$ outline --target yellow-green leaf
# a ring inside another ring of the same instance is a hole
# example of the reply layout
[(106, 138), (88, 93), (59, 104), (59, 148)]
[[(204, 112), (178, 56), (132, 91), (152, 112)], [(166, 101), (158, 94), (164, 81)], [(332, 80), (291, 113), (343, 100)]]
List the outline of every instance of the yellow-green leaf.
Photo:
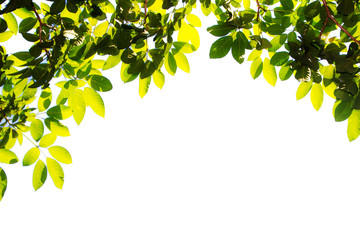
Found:
[(176, 72), (177, 68), (176, 60), (175, 59), (173, 55), (169, 52), (169, 53), (165, 55), (165, 59), (164, 64), (165, 68), (169, 74), (174, 76)]
[(35, 141), (39, 141), (43, 135), (44, 131), (44, 126), (42, 121), (38, 119), (35, 119), (30, 125), (30, 133), (33, 138)]
[(296, 99), (299, 100), (305, 97), (309, 92), (311, 88), (313, 83), (311, 82), (313, 81), (310, 81), (306, 82), (302, 82), (300, 83), (296, 93)]
[(259, 57), (255, 59), (252, 63), (250, 67), (250, 71), (251, 75), (253, 78), (254, 79), (256, 79), (261, 73), (263, 69), (263, 63), (261, 58)]
[(4, 14), (3, 15), (4, 19), (7, 23), (9, 29), (12, 33), (16, 35), (18, 31), (18, 24), (16, 19), (12, 13), (6, 13)]
[(47, 127), (50, 131), (58, 136), (67, 137), (65, 136), (70, 136), (70, 134), (69, 129), (58, 121), (58, 120), (50, 118), (46, 118), (48, 119), (45, 119), (45, 123)]
[(310, 95), (312, 104), (316, 111), (317, 111), (321, 108), (323, 101), (323, 89), (322, 85), (318, 83), (314, 83), (314, 85), (312, 86)]
[(85, 100), (87, 105), (90, 106), (93, 111), (98, 115), (102, 117), (105, 117), (105, 106), (103, 101), (99, 93), (98, 93), (94, 90), (91, 88), (84, 88), (84, 94)]
[(275, 68), (275, 66), (271, 64), (269, 59), (267, 58), (265, 58), (263, 64), (263, 75), (265, 79), (270, 85), (275, 86), (277, 80), (277, 76)]
[(14, 34), (10, 31), (5, 31), (7, 32), (0, 33), (0, 42), (4, 42), (8, 41), (12, 36)]
[(93, 33), (96, 37), (99, 37), (104, 35), (107, 31), (109, 24), (107, 21), (105, 21), (103, 22), (96, 27)]
[(33, 173), (33, 177), (32, 181), (33, 183), (33, 187), (35, 191), (42, 187), (45, 182), (47, 178), (47, 169), (45, 163), (41, 160), (39, 160), (36, 164)]
[(71, 107), (73, 117), (77, 124), (80, 125), (80, 124), (83, 119), (85, 115), (86, 109), (86, 105), (82, 90), (78, 89), (77, 88), (73, 94), (69, 96), (69, 100), (68, 102), (70, 109)]
[[(250, 0), (243, 0), (243, 5), (245, 9), (250, 9)], [(288, 0), (290, 1), (292, 0)]]
[(69, 106), (61, 105), (56, 105), (48, 110), (47, 113), (48, 116), (56, 119), (63, 120), (68, 118), (72, 116), (72, 112), (70, 107)]
[(7, 177), (4, 170), (0, 167), (0, 201), (1, 201), (5, 193), (7, 186)]
[(49, 158), (47, 158), (46, 163), (48, 170), (49, 173), (53, 181), (55, 186), (60, 189), (62, 189), (64, 182), (64, 172), (61, 166), (58, 162), (53, 159)]
[(28, 150), (23, 159), (23, 166), (29, 166), (36, 162), (38, 159), (40, 155), (40, 151), (38, 147), (34, 147), (29, 150)]
[(165, 82), (165, 76), (161, 71), (157, 70), (155, 70), (155, 72), (153, 74), (153, 80), (156, 86), (161, 89), (163, 86)]
[(174, 59), (175, 57), (176, 64), (179, 68), (185, 72), (190, 73), (190, 66), (188, 61), (186, 57), (183, 53), (174, 51), (172, 51), (173, 53)]
[(359, 137), (360, 133), (360, 110), (356, 109), (354, 109), (348, 119), (347, 133), (349, 141), (352, 141)]
[(45, 135), (41, 138), (41, 139), (39, 143), (39, 146), (45, 148), (49, 147), (50, 146), (56, 141), (57, 135), (53, 133), (49, 133)]
[(70, 153), (64, 147), (58, 146), (51, 146), (53, 147), (49, 147), (48, 150), (52, 157), (53, 157), (60, 162), (67, 164), (71, 164), (72, 163), (72, 159)]
[(16, 155), (11, 151), (7, 149), (0, 149), (0, 163), (10, 164), (14, 164), (14, 163), (18, 162), (18, 159)]
[(149, 86), (151, 81), (151, 76), (144, 78), (140, 78), (139, 81), (139, 94), (142, 99), (146, 94), (148, 91)]

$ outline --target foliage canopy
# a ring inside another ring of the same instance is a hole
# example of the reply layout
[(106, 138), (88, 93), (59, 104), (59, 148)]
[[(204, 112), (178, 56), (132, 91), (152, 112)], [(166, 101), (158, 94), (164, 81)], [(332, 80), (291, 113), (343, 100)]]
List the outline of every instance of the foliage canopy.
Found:
[[(165, 82), (164, 72), (174, 76), (177, 70), (191, 72), (187, 56), (200, 47), (200, 38), (196, 28), (203, 24), (193, 10), (197, 6), (205, 16), (214, 15), (218, 23), (207, 28), (207, 32), (219, 38), (210, 46), (209, 58), (222, 58), (229, 54), (240, 64), (244, 62), (247, 53), (247, 61), (251, 61), (250, 73), (255, 80), (262, 74), (266, 81), (274, 87), (278, 79), (284, 81), (293, 77), (300, 83), (295, 97), (300, 100), (309, 94), (314, 108), (319, 111), (323, 101), (324, 93), (335, 99), (333, 110), (335, 121), (348, 121), (348, 137), (351, 142), (360, 135), (359, 52), (360, 18), (360, 3), (356, 0), (214, 0), (115, 0), (51, 0), (45, 1), (11, 0), (0, 12), (0, 42), (8, 42), (14, 37), (21, 37), (32, 45), (27, 51), (7, 53), (4, 45), (0, 47), (0, 155), (1, 167), (19, 162), (17, 155), (11, 150), (17, 142), (21, 145), (24, 137), (34, 145), (22, 158), (23, 166), (35, 165), (33, 172), (33, 186), (36, 191), (44, 184), (49, 174), (56, 187), (61, 189), (64, 183), (64, 174), (61, 164), (70, 164), (72, 160), (70, 153), (64, 148), (55, 144), (57, 137), (68, 137), (70, 133), (63, 120), (73, 117), (77, 124), (81, 124), (88, 106), (101, 117), (105, 117), (105, 107), (100, 93), (112, 90), (112, 82), (101, 73), (121, 64), (120, 78), (126, 83), (138, 80), (140, 97), (145, 97), (151, 82), (161, 89)], [(0, 167), (0, 200), (6, 191), (7, 179), (4, 169)]]

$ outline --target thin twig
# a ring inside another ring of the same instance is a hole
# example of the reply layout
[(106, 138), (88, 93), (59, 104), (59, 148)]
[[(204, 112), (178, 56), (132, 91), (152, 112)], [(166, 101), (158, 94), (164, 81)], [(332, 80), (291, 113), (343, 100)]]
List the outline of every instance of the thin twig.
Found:
[(351, 34), (338, 22), (330, 12), (330, 10), (327, 4), (326, 0), (322, 0), (323, 3), (326, 11), (327, 17), (331, 19), (342, 31), (356, 43), (360, 46), (360, 42)]
[[(32, 7), (39, 22), (39, 33), (40, 43), (44, 42), (43, 41), (42, 36), (42, 26), (46, 25), (48, 24), (44, 24), (41, 20), (41, 18), (38, 13), (34, 5), (32, 6), (34, 7)], [(45, 48), (44, 49), (48, 58), (49, 59), (50, 59), (50, 55), (49, 51)]]
[(257, 18), (255, 19), (259, 20), (260, 10), (263, 10), (265, 12), (267, 11), (260, 5), (259, 0), (256, 0), (257, 5), (258, 9), (257, 12)]
[(323, 32), (327, 24), (327, 22), (329, 18), (330, 17), (326, 17), (325, 22), (321, 30), (320, 34), (318, 38), (321, 39)]

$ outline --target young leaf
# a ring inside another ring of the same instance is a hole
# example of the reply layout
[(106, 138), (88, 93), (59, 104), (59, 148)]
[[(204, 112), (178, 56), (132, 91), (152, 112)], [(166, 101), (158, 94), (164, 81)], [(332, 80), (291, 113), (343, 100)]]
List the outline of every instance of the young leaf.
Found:
[(36, 191), (40, 188), (42, 187), (45, 182), (47, 178), (47, 169), (45, 163), (41, 160), (39, 160), (35, 166), (33, 173), (33, 180), (32, 178), (33, 186), (34, 190)]
[(174, 51), (172, 51), (174, 57), (176, 62), (176, 65), (182, 70), (187, 73), (190, 73), (190, 66), (188, 61), (186, 57), (183, 53)]
[(232, 46), (233, 40), (231, 36), (224, 36), (226, 37), (222, 37), (217, 40), (211, 45), (210, 52), (210, 58), (222, 58), (226, 56), (230, 50)]
[(0, 201), (1, 201), (5, 193), (7, 186), (7, 177), (4, 170), (0, 167)]
[(310, 95), (312, 104), (316, 111), (317, 111), (321, 108), (323, 101), (323, 89), (322, 85), (318, 83), (314, 83), (314, 85), (312, 86)]
[(164, 64), (165, 68), (170, 75), (174, 76), (176, 72), (177, 68), (176, 60), (175, 59), (173, 55), (169, 52), (169, 53), (165, 55), (165, 59)]
[(35, 119), (30, 125), (30, 131), (31, 135), (35, 141), (39, 141), (43, 135), (44, 131), (44, 126), (42, 121), (38, 119)]
[(46, 118), (44, 121), (46, 126), (50, 131), (58, 136), (67, 137), (65, 136), (70, 136), (70, 133), (67, 127), (62, 124), (57, 120), (53, 118)]
[(277, 76), (276, 71), (274, 65), (271, 64), (269, 59), (267, 58), (265, 58), (263, 64), (263, 75), (265, 79), (270, 85), (275, 86), (277, 80)]
[(34, 147), (32, 148), (28, 151), (27, 152), (24, 157), (23, 160), (23, 166), (29, 166), (36, 162), (38, 159), (40, 155), (40, 151), (38, 147)]
[(65, 164), (70, 164), (72, 163), (72, 159), (70, 154), (64, 147), (58, 146), (51, 146), (53, 147), (49, 147), (48, 150), (52, 157), (53, 157), (60, 162), (64, 163)]
[(47, 89), (43, 89), (39, 98), (38, 103), (38, 110), (41, 112), (46, 111), (50, 105), (52, 100), (52, 93), (50, 88), (45, 88)]
[(187, 14), (186, 18), (187, 20), (192, 26), (197, 27), (201, 27), (201, 20), (196, 15), (192, 14)]
[(105, 108), (104, 103), (99, 93), (98, 93), (94, 90), (91, 88), (84, 88), (84, 96), (86, 104), (89, 105), (96, 114), (102, 117), (105, 117)]
[(159, 70), (156, 70), (153, 75), (153, 80), (156, 86), (161, 89), (163, 86), (165, 82), (165, 77), (163, 73)]
[(63, 170), (61, 166), (58, 162), (53, 159), (49, 158), (47, 158), (46, 163), (48, 170), (49, 174), (53, 181), (55, 186), (60, 189), (62, 189), (64, 182), (64, 174)]
[(117, 55), (110, 55), (105, 62), (104, 67), (103, 65), (103, 70), (107, 70), (112, 68), (119, 64), (121, 61), (121, 52)]
[(49, 133), (49, 134), (44, 135), (41, 139), (39, 143), (39, 146), (43, 148), (46, 148), (50, 146), (56, 141), (57, 135), (53, 133)]
[(349, 141), (352, 141), (359, 137), (360, 133), (360, 110), (356, 109), (354, 109), (348, 119), (347, 133)]
[(9, 29), (12, 33), (16, 35), (18, 31), (18, 24), (16, 19), (12, 13), (7, 13), (3, 14), (3, 16), (5, 20), (7, 23)]
[(261, 73), (263, 69), (263, 63), (261, 57), (259, 57), (255, 59), (252, 63), (250, 67), (250, 71), (251, 75), (253, 78), (254, 79), (256, 79)]
[(0, 163), (11, 164), (13, 164), (19, 161), (16, 155), (11, 151), (7, 149), (0, 149)]
[(302, 82), (300, 83), (296, 93), (296, 99), (299, 100), (303, 98), (307, 95), (311, 88), (313, 83), (310, 81), (308, 82)]
[(146, 94), (148, 91), (149, 86), (151, 82), (151, 76), (150, 76), (146, 78), (140, 78), (139, 81), (139, 94), (142, 99)]
[(68, 102), (70, 109), (71, 107), (73, 117), (77, 124), (80, 125), (80, 124), (83, 119), (85, 115), (86, 107), (86, 105), (82, 90), (78, 89), (77, 88), (73, 94), (69, 96), (69, 100)]

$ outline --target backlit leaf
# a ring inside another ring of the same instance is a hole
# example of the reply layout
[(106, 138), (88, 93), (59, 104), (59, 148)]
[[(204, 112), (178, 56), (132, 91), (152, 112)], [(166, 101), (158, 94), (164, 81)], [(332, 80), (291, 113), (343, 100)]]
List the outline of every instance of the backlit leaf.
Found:
[(64, 182), (64, 174), (63, 170), (61, 166), (58, 162), (53, 159), (49, 158), (47, 158), (46, 163), (48, 170), (49, 174), (53, 181), (55, 186), (60, 189), (62, 189)]
[(318, 83), (314, 83), (311, 89), (311, 91), (310, 95), (312, 104), (316, 111), (317, 111), (321, 108), (323, 101), (323, 89), (322, 85)]
[(275, 66), (271, 64), (269, 59), (267, 58), (265, 58), (263, 64), (263, 75), (265, 79), (270, 85), (275, 86), (275, 85), (277, 81), (277, 76)]
[(174, 76), (176, 72), (177, 68), (176, 60), (175, 59), (173, 55), (169, 52), (169, 53), (165, 55), (165, 59), (164, 64), (165, 68), (169, 74)]
[(23, 159), (23, 166), (29, 166), (36, 162), (39, 158), (40, 154), (40, 151), (38, 147), (34, 147), (29, 150), (28, 150)]
[(53, 146), (48, 148), (50, 155), (60, 162), (67, 164), (71, 164), (72, 163), (72, 159), (70, 153), (64, 147), (58, 146)]
[(98, 93), (94, 90), (91, 88), (84, 88), (84, 95), (86, 104), (89, 105), (96, 114), (102, 117), (105, 117), (105, 108), (104, 103), (99, 93)]
[(36, 164), (33, 173), (33, 177), (32, 181), (33, 183), (33, 187), (35, 191), (42, 187), (45, 182), (47, 178), (47, 169), (45, 163), (41, 160), (39, 160)]
[(39, 146), (45, 148), (49, 147), (50, 146), (56, 141), (57, 135), (53, 133), (49, 133), (45, 135), (41, 138), (41, 139), (39, 143)]
[(80, 125), (85, 115), (86, 107), (86, 103), (83, 94), (82, 90), (78, 89), (76, 89), (76, 90), (73, 94), (69, 96), (69, 99), (68, 103), (70, 108), (71, 108), (73, 117), (77, 124)]
[(349, 141), (352, 141), (359, 137), (360, 133), (360, 110), (356, 109), (354, 109), (348, 119), (347, 133)]
[(44, 126), (42, 121), (38, 119), (35, 119), (30, 125), (30, 131), (31, 135), (35, 141), (39, 141), (43, 135), (44, 131)]
[(190, 66), (188, 61), (186, 57), (183, 53), (180, 52), (172, 51), (173, 53), (174, 59), (175, 57), (176, 64), (179, 68), (185, 72), (190, 73)]
[(47, 110), (47, 114), (48, 116), (56, 119), (63, 120), (68, 118), (72, 116), (72, 112), (70, 107), (69, 106), (61, 105), (57, 105)]
[(296, 99), (299, 100), (305, 97), (309, 92), (311, 88), (313, 83), (310, 81), (308, 82), (302, 82), (300, 83), (296, 93)]
[(70, 136), (70, 133), (67, 127), (62, 124), (57, 120), (53, 118), (47, 118), (43, 121), (45, 121), (45, 124), (50, 131), (58, 136), (67, 137), (65, 136)]
[(139, 94), (142, 99), (146, 94), (148, 91), (149, 86), (151, 81), (151, 76), (150, 76), (146, 78), (140, 78), (139, 81)]
[(165, 77), (163, 73), (161, 71), (157, 70), (153, 73), (153, 80), (156, 86), (161, 89), (163, 86), (165, 82)]
[(11, 151), (7, 149), (0, 149), (0, 163), (10, 164), (14, 164), (14, 163), (18, 162), (18, 159), (16, 155)]
[(7, 23), (9, 29), (12, 33), (16, 35), (18, 31), (18, 24), (16, 19), (12, 13), (7, 13), (3, 14), (3, 16), (5, 20)]
[(261, 58), (259, 57), (255, 59), (252, 63), (250, 67), (250, 71), (251, 75), (253, 78), (254, 79), (256, 79), (261, 73), (263, 69), (263, 63)]
[(0, 202), (4, 196), (5, 192), (7, 188), (7, 177), (4, 170), (0, 167)]

